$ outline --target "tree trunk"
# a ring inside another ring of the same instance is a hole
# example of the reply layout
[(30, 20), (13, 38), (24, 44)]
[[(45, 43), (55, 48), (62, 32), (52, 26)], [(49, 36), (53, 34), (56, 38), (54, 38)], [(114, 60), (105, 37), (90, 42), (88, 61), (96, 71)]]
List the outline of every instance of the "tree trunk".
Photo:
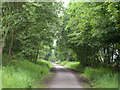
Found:
[(12, 37), (9, 49), (9, 52), (7, 64), (9, 63), (11, 56), (11, 50), (13, 45), (14, 35), (14, 29), (12, 32)]
[(110, 63), (110, 54), (109, 45), (107, 48), (107, 54), (108, 54), (107, 58), (108, 60), (107, 61), (107, 65), (111, 64)]
[(0, 45), (0, 60), (2, 57), (2, 47)]
[(7, 31), (6, 29), (5, 34), (3, 38), (2, 45), (2, 52), (3, 52), (5, 44), (5, 41), (7, 36), (8, 30)]
[(38, 58), (39, 50), (37, 50), (37, 53), (35, 59), (35, 63), (36, 63)]
[(114, 57), (113, 59), (114, 55), (114, 45), (113, 43), (112, 52), (112, 63), (113, 61)]
[(31, 53), (30, 60), (32, 63), (32, 58), (33, 58)]

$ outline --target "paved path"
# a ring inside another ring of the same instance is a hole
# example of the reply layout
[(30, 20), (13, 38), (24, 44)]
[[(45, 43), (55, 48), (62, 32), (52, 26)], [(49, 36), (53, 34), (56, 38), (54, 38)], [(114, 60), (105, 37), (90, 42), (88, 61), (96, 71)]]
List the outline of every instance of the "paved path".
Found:
[(58, 65), (54, 63), (53, 62), (53, 66), (55, 67), (55, 75), (54, 73), (53, 78), (49, 81), (48, 86), (50, 88), (83, 88), (80, 84), (76, 77), (77, 76), (68, 69), (62, 66)]

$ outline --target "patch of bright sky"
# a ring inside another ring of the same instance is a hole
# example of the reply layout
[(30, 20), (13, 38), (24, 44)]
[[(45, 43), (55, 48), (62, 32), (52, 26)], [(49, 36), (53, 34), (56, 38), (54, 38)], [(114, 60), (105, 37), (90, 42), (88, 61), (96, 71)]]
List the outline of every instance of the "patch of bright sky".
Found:
[(68, 3), (69, 5), (70, 0), (57, 0), (58, 3), (60, 1), (65, 3), (62, 5), (65, 7), (67, 7)]
[(56, 40), (57, 42), (56, 38), (53, 43), (53, 46), (56, 46)]

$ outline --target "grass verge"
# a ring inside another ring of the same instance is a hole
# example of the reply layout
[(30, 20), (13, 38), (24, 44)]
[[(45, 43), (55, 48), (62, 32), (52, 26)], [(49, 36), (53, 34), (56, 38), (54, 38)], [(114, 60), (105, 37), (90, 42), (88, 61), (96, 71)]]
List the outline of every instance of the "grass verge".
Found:
[(2, 89), (2, 74), (1, 65), (0, 68), (0, 90)]
[[(86, 77), (89, 81), (90, 80), (93, 85), (93, 88), (118, 88), (118, 76), (119, 76), (117, 72), (113, 72), (112, 70), (103, 68), (102, 67), (100, 68), (94, 68), (81, 66), (79, 62), (73, 62), (66, 61), (62, 62), (56, 62), (59, 64), (64, 66), (68, 68), (74, 69), (80, 72), (81, 74), (82, 72), (82, 76)], [(88, 88), (90, 88), (89, 85)]]
[[(7, 67), (2, 67), (2, 88), (41, 88), (40, 87), (40, 82), (42, 82), (42, 80), (48, 76), (50, 72), (50, 68), (51, 66), (50, 62), (43, 60), (38, 60), (36, 64), (26, 60), (22, 61), (15, 60), (11, 60), (11, 61)], [(35, 84), (39, 83), (39, 86), (39, 87), (35, 87), (38, 86), (38, 85)]]

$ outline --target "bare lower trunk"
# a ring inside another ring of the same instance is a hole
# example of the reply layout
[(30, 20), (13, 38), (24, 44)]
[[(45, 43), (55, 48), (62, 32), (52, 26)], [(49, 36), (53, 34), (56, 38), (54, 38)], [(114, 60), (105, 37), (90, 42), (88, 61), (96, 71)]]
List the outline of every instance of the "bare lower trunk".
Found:
[(32, 62), (32, 58), (33, 58), (31, 54), (30, 59), (31, 63)]
[(2, 47), (0, 45), (0, 60), (2, 57)]
[(9, 52), (7, 64), (9, 63), (11, 56), (11, 52), (13, 44), (14, 36), (14, 30), (12, 33), (12, 37), (9, 49)]
[(35, 63), (36, 63), (38, 58), (39, 50), (37, 50), (37, 53), (35, 59)]
[(5, 44), (5, 41), (7, 36), (8, 30), (7, 31), (6, 29), (5, 34), (3, 38), (2, 47), (2, 52), (3, 52)]
[(112, 52), (112, 61), (113, 63), (114, 51), (114, 45), (113, 43)]

